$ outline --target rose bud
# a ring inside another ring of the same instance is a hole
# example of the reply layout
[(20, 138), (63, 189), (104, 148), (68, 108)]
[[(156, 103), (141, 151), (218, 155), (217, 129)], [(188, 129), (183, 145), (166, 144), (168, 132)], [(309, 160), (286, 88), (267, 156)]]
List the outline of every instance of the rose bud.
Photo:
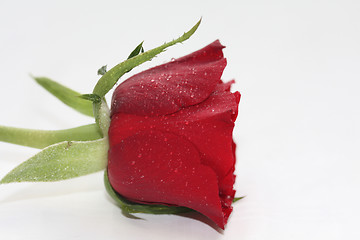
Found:
[(232, 137), (233, 128), (238, 112), (238, 106), (240, 99), (240, 92), (230, 93), (230, 87), (233, 81), (224, 84), (220, 78), (227, 63), (222, 51), (223, 47), (218, 40), (203, 48), (186, 56), (139, 73), (129, 78), (117, 87), (113, 95), (111, 109), (111, 121), (109, 131), (108, 178), (111, 185), (117, 193), (132, 202), (146, 204), (161, 204), (169, 206), (183, 206), (194, 210), (208, 217), (223, 229), (231, 212), (235, 191), (233, 187), (235, 179), (234, 171), (235, 167), (235, 144)]

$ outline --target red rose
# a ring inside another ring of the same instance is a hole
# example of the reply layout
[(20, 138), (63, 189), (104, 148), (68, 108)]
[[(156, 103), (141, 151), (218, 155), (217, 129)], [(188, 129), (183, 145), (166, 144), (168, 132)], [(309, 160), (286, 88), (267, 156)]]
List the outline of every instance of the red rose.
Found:
[(225, 83), (221, 82), (221, 76), (226, 64), (222, 51), (223, 47), (218, 40), (204, 48), (186, 56), (135, 75), (125, 81), (117, 87), (113, 95), (111, 113), (111, 122), (109, 132), (108, 178), (112, 186), (119, 194), (133, 202), (149, 204), (161, 204), (173, 206), (184, 206), (195, 210), (212, 219), (219, 227), (223, 229), (231, 212), (235, 191), (233, 187), (235, 179), (234, 171), (235, 159), (235, 144), (232, 138), (232, 132), (237, 115), (240, 96), (240, 92), (230, 93), (230, 87), (233, 82)]

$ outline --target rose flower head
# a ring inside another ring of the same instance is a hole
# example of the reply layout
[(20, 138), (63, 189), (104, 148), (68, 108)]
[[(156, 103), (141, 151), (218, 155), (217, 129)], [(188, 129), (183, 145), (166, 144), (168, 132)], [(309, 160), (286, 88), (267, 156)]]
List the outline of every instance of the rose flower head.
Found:
[(171, 46), (185, 41), (193, 35), (200, 24), (201, 19), (193, 27), (178, 38), (145, 52), (141, 43), (134, 49), (126, 60), (112, 67), (108, 72), (105, 65), (97, 71), (101, 76), (94, 87), (92, 93), (82, 94), (45, 77), (34, 77), (37, 83), (68, 106), (83, 114), (94, 118), (94, 123), (63, 130), (38, 130), (0, 126), (0, 141), (42, 149), (42, 150), (13, 169), (0, 180), (0, 184), (19, 182), (51, 182), (73, 178), (104, 170), (104, 181), (106, 190), (119, 206), (124, 213), (147, 213), (162, 214), (179, 213), (194, 210), (206, 216), (223, 229), (231, 213), (235, 192), (233, 188), (235, 177), (235, 145), (232, 136), (235, 121), (237, 117), (240, 92), (231, 93), (230, 88), (234, 81), (225, 83), (220, 79), (227, 62), (222, 53), (223, 47), (218, 40), (195, 52), (183, 57), (134, 75), (121, 83), (115, 90), (112, 97), (111, 109), (107, 106), (106, 95), (126, 73), (143, 63), (150, 60)]
[(121, 196), (132, 202), (144, 204), (155, 204), (186, 207), (199, 212), (214, 221), (220, 228), (224, 227), (231, 212), (235, 191), (233, 187), (235, 179), (234, 171), (235, 167), (235, 144), (232, 137), (233, 128), (238, 112), (238, 106), (240, 99), (240, 92), (230, 93), (230, 86), (234, 81), (225, 83), (220, 79), (227, 62), (222, 53), (223, 47), (218, 40), (195, 52), (183, 57), (139, 73), (126, 80), (117, 87), (113, 94), (111, 108), (111, 121), (109, 131), (108, 178), (113, 189)]

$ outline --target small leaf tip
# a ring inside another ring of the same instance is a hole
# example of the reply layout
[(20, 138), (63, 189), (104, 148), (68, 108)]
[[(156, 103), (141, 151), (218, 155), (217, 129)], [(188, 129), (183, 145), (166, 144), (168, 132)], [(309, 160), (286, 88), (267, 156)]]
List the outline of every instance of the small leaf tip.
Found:
[(102, 66), (99, 70), (98, 68), (97, 75), (104, 75), (107, 71), (107, 65)]
[(241, 197), (236, 197), (233, 199), (233, 203), (234, 203), (246, 197), (247, 196), (243, 196)]
[(101, 102), (101, 97), (96, 94), (84, 94), (82, 95), (77, 96), (81, 98), (82, 98), (82, 99), (90, 101), (94, 103), (98, 103)]

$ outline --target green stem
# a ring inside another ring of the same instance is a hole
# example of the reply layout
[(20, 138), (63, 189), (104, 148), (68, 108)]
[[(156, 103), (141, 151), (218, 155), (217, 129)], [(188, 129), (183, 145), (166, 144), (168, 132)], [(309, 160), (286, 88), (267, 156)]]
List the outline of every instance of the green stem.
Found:
[(19, 128), (0, 126), (0, 141), (21, 145), (41, 149), (53, 144), (64, 141), (85, 141), (98, 139), (102, 137), (101, 133), (99, 129), (96, 124), (92, 124), (69, 129), (61, 130), (36, 130)]

